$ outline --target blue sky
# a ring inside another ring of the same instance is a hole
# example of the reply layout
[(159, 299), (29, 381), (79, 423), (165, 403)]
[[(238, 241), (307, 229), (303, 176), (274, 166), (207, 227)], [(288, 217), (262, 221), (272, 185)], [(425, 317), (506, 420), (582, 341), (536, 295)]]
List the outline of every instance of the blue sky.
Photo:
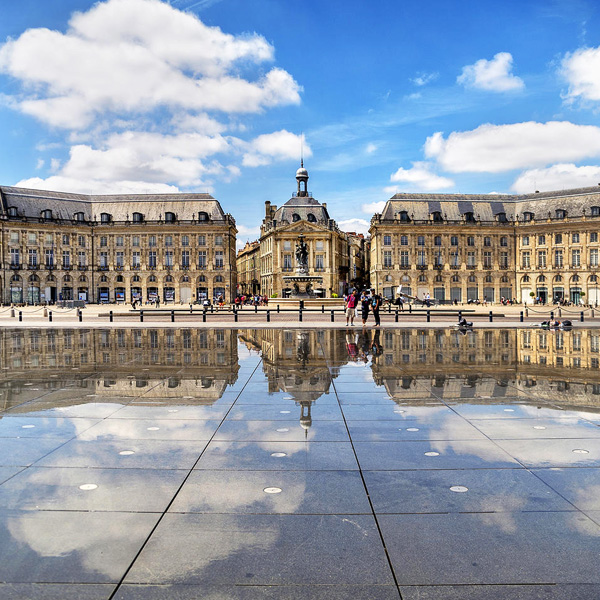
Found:
[(210, 191), (237, 220), (241, 241), (256, 238), (266, 199), (280, 206), (294, 190), (302, 133), (311, 190), (345, 229), (365, 231), (371, 215), (396, 191), (466, 193), (522, 192), (595, 185), (600, 181), (600, 5), (592, 0), (465, 1), (311, 0), (106, 0), (96, 3), (85, 0), (5, 0), (0, 11), (0, 126), (4, 132), (0, 164), (0, 184), (84, 192)]

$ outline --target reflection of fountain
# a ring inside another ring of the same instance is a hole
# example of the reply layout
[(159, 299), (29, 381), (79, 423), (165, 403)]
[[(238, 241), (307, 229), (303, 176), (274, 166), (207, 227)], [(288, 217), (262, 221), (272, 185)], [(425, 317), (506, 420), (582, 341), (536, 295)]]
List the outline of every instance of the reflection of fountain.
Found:
[(324, 279), (319, 276), (310, 276), (308, 266), (308, 247), (304, 239), (303, 234), (300, 234), (295, 254), (297, 264), (296, 271), (296, 275), (282, 276), (288, 287), (292, 287), (292, 291), (291, 296), (298, 298), (307, 298), (313, 296), (313, 287), (315, 283), (322, 284)]

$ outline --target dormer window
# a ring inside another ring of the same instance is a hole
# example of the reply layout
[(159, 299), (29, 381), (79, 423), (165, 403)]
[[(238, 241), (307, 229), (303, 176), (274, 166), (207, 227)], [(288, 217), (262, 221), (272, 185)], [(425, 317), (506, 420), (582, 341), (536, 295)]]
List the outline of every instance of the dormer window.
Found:
[(175, 213), (171, 212), (166, 212), (165, 215), (165, 222), (169, 223), (173, 223), (176, 221), (176, 217)]
[(11, 217), (17, 217), (18, 215), (18, 211), (16, 207), (9, 207), (8, 210), (8, 216)]
[(567, 214), (566, 211), (567, 210), (559, 209), (555, 211), (555, 215), (556, 219), (565, 219)]
[(534, 213), (530, 212), (524, 212), (523, 215), (523, 220), (526, 222), (532, 221), (534, 218)]
[(100, 218), (101, 223), (110, 223), (112, 220), (112, 215), (108, 213), (101, 213)]
[(85, 216), (83, 212), (78, 212), (74, 214), (75, 221), (82, 222), (85, 220)]
[(506, 213), (502, 212), (496, 215), (497, 217), (497, 221), (503, 223), (507, 222), (507, 220)]
[(200, 222), (204, 222), (208, 221), (208, 214), (205, 212), (200, 212), (198, 215), (198, 219)]
[(301, 218), (299, 214), (295, 213), (292, 216), (293, 223), (301, 220)]
[(475, 218), (473, 213), (471, 212), (468, 212), (464, 213), (464, 219), (466, 223), (475, 223)]
[(310, 222), (315, 223), (317, 220), (313, 213), (309, 213), (307, 216), (307, 220)]
[(437, 211), (433, 212), (432, 211), (431, 218), (432, 216), (432, 221), (436, 223), (440, 223), (443, 222), (443, 218), (441, 212)]
[(48, 220), (52, 220), (52, 211), (48, 209), (44, 210), (43, 210), (41, 214), (43, 219)]
[(600, 216), (600, 207), (598, 206), (592, 206), (591, 209), (591, 216)]
[(399, 216), (400, 221), (403, 222), (409, 222), (410, 220), (409, 216), (407, 211), (400, 211)]
[(134, 212), (132, 216), (133, 219), (133, 223), (143, 223), (144, 221), (144, 216), (143, 214), (138, 212)]

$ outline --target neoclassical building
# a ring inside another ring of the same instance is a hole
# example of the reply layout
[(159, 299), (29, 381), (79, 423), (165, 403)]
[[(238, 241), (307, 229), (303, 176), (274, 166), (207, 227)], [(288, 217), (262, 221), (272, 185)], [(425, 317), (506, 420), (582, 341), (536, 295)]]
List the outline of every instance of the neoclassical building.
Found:
[(6, 303), (34, 303), (78, 299), (90, 302), (130, 302), (136, 297), (143, 302), (158, 299), (162, 302), (186, 303), (222, 295), (230, 301), (237, 287), (235, 248), (237, 230), (232, 216), (224, 213), (218, 201), (208, 194), (108, 195), (83, 195), (0, 186), (1, 302)]
[(600, 188), (580, 189), (518, 195), (395, 194), (386, 204), (382, 212), (373, 216), (370, 229), (371, 239), (370, 267), (371, 284), (387, 297), (392, 296), (400, 284), (404, 293), (422, 297), (427, 293), (439, 300), (465, 302), (480, 299), (498, 303), (503, 297), (531, 303), (535, 297), (544, 302), (565, 299), (571, 302), (597, 304), (599, 300), (598, 282), (600, 215)]
[(321, 203), (314, 198), (307, 188), (309, 176), (302, 163), (296, 174), (297, 190), (287, 202), (278, 208), (269, 201), (265, 202), (265, 215), (260, 230), (260, 292), (269, 296), (286, 297), (294, 290), (285, 277), (292, 275), (296, 272), (295, 248), (301, 234), (308, 248), (308, 276), (315, 278), (314, 293), (322, 297), (331, 297), (334, 293), (340, 295), (359, 278), (364, 278), (364, 238), (341, 231), (336, 223), (330, 216), (325, 203)]

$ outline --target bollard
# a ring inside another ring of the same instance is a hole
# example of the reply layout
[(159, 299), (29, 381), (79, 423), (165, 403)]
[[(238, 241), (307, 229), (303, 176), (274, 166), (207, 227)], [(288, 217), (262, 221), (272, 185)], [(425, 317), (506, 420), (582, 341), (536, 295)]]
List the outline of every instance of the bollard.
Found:
[(493, 322), (493, 315), (492, 311), (489, 311), (489, 322)]
[(591, 318), (594, 318), (594, 309), (591, 309)]
[(562, 310), (559, 306), (558, 313), (559, 318), (562, 317)]
[[(52, 311), (48, 311), (48, 314), (49, 322), (52, 322)], [(582, 314), (583, 316), (583, 313)], [(583, 321), (583, 318), (582, 319)]]
[(271, 320), (270, 315), (270, 310), (267, 309), (266, 314), (267, 323), (268, 322), (272, 321)]
[(190, 314), (194, 313), (193, 312), (193, 306), (194, 305), (190, 304)]
[(175, 322), (175, 312), (173, 309), (171, 312), (171, 322)]
[(580, 321), (583, 322), (584, 322), (584, 313), (585, 312), (581, 311), (580, 316)]
[(458, 320), (460, 321), (462, 318), (462, 312), (460, 309), (458, 312)]
[(277, 312), (279, 315), (280, 311), (280, 306), (278, 303), (277, 308)]
[(554, 320), (554, 313), (552, 310), (550, 313), (550, 319), (551, 321)]
[(299, 322), (302, 322), (303, 312), (301, 307), (299, 310)]
[(299, 303), (300, 309), (304, 309), (304, 300), (300, 300)]
[(391, 303), (388, 303), (388, 313), (391, 313)]
[(143, 322), (143, 310), (140, 310), (140, 322)]
[(408, 304), (409, 314), (412, 312), (412, 308), (411, 304)]
[(233, 312), (234, 314), (234, 322), (238, 322), (238, 312), (234, 310)]
[(78, 321), (81, 322), (82, 322), (82, 312), (79, 308), (78, 313)]
[(524, 312), (522, 311), (520, 311), (520, 322), (523, 322), (524, 320)]
[(395, 322), (398, 323), (399, 321), (399, 312), (397, 308), (395, 311)]
[(527, 317), (529, 316), (528, 312), (528, 308), (526, 306), (525, 311), (525, 316)]
[(258, 305), (256, 304), (254, 305), (255, 311), (254, 310), (255, 314), (258, 312)]
[(325, 312), (325, 308), (323, 304), (322, 304), (321, 308), (321, 312), (323, 313)]
[(111, 311), (113, 310), (109, 311), (109, 321), (112, 322), (113, 322), (113, 311)]
[(208, 311), (204, 310), (202, 316), (203, 323), (204, 322), (206, 322), (206, 316), (207, 312)]
[(48, 312), (46, 307), (44, 307), (43, 312), (43, 316), (46, 317), (48, 316)]
[(431, 320), (431, 315), (429, 310), (427, 310), (427, 322), (430, 322)]
[(22, 319), (22, 311), (19, 311), (18, 315), (18, 319), (21, 323)]
[(334, 310), (331, 310), (331, 314), (330, 319), (333, 324), (334, 321), (334, 314), (335, 316)]
[(15, 309), (13, 308), (11, 308), (11, 318), (14, 318), (15, 316)]
[(211, 311), (210, 309), (211, 315), (214, 311), (214, 306), (212, 303), (210, 307)]

